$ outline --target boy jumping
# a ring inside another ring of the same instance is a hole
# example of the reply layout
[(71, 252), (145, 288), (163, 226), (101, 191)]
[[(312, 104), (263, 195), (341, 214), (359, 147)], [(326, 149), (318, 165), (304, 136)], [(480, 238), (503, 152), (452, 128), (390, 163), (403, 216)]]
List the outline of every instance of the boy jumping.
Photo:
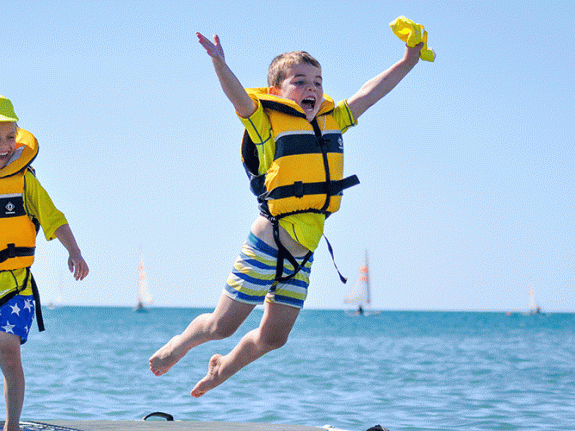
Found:
[(298, 51), (282, 54), (274, 59), (268, 69), (268, 88), (245, 89), (225, 62), (224, 51), (216, 34), (213, 42), (197, 32), (198, 40), (211, 58), (222, 89), (232, 104), (245, 128), (242, 150), (243, 163), (250, 179), (251, 188), (258, 198), (260, 213), (253, 224), (214, 311), (196, 317), (180, 335), (176, 335), (149, 359), (150, 369), (157, 376), (164, 374), (192, 348), (207, 341), (227, 338), (235, 332), (257, 304), (264, 304), (264, 313), (259, 327), (247, 333), (228, 355), (215, 354), (210, 359), (207, 373), (190, 392), (192, 396), (199, 397), (222, 383), (241, 369), (268, 352), (284, 345), (306, 298), (313, 253), (322, 237), (326, 216), (338, 210), (343, 189), (358, 183), (356, 176), (343, 178), (343, 145), (342, 134), (357, 123), (357, 119), (369, 108), (391, 91), (417, 64), (423, 43), (411, 48), (406, 46), (402, 59), (364, 84), (356, 94), (336, 105), (323, 91), (321, 67), (318, 61), (306, 52)]

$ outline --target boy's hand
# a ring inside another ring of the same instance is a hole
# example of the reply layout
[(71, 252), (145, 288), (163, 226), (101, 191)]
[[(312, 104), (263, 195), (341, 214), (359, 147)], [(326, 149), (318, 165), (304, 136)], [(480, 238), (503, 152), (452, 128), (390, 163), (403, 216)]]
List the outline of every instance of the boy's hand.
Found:
[(71, 273), (72, 271), (75, 280), (82, 280), (88, 275), (89, 271), (88, 265), (85, 261), (82, 256), (77, 254), (75, 255), (70, 254), (68, 261), (68, 266)]
[(224, 52), (218, 36), (214, 34), (214, 41), (213, 43), (200, 33), (197, 32), (198, 41), (206, 50), (212, 59), (213, 65), (223, 91), (233, 105), (237, 113), (240, 117), (247, 118), (255, 112), (257, 105), (249, 96), (244, 88), (225, 62)]
[(424, 45), (423, 41), (421, 43), (413, 47), (409, 47), (406, 43), (405, 47), (404, 60), (414, 65), (418, 63), (420, 56), (420, 52)]
[(214, 41), (213, 43), (207, 38), (200, 33), (198, 31), (196, 34), (198, 38), (199, 43), (204, 47), (214, 62), (214, 63), (225, 64), (225, 58), (222, 46), (221, 47), (220, 41), (218, 35), (214, 35)]

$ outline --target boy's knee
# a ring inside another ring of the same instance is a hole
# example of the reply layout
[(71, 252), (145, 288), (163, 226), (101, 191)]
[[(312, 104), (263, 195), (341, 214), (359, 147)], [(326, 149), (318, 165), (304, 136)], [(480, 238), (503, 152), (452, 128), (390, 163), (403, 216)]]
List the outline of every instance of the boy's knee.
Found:
[(227, 338), (234, 334), (236, 332), (237, 328), (238, 327), (222, 324), (220, 322), (216, 322), (213, 326), (212, 333), (214, 338), (217, 339), (222, 339)]
[(281, 348), (282, 347), (286, 344), (288, 338), (287, 336), (273, 335), (274, 336), (265, 337), (261, 339), (262, 344), (265, 346), (265, 350), (269, 351)]
[(0, 350), (0, 364), (3, 370), (14, 369), (18, 369), (22, 367), (19, 352), (13, 348), (9, 347), (2, 347)]

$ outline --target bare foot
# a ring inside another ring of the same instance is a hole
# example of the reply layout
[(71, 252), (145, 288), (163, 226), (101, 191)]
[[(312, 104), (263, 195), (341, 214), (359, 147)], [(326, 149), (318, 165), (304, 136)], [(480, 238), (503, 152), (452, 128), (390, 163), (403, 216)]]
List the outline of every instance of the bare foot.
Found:
[(196, 398), (198, 398), (225, 381), (227, 378), (220, 375), (220, 368), (222, 364), (222, 360), (223, 356), (220, 354), (215, 354), (210, 358), (208, 372), (205, 377), (198, 382), (195, 386), (191, 392), (191, 395)]
[(9, 424), (7, 420), (4, 424), (3, 430), (6, 431), (20, 431), (21, 429), (19, 425), (19, 422), (14, 423), (12, 420)]
[(157, 351), (152, 356), (149, 360), (150, 370), (157, 376), (163, 375), (184, 356), (188, 352), (183, 347), (181, 343), (181, 336), (178, 335), (173, 337), (170, 341)]

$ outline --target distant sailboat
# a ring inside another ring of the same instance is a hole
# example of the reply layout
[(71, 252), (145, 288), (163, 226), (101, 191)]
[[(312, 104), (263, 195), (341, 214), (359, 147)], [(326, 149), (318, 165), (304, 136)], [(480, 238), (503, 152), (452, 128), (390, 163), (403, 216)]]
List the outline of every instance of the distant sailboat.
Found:
[(134, 311), (146, 311), (145, 305), (153, 303), (153, 299), (149, 291), (148, 284), (147, 276), (144, 263), (143, 257), (143, 253), (144, 252), (140, 251), (138, 270), (139, 275), (138, 278), (137, 304)]
[(529, 293), (530, 301), (529, 314), (538, 314), (541, 312), (541, 308), (537, 301), (537, 300), (534, 294), (533, 287), (530, 283), (529, 288)]
[(344, 300), (345, 303), (357, 304), (356, 310), (351, 314), (358, 315), (363, 315), (378, 314), (368, 309), (371, 307), (371, 295), (370, 278), (368, 262), (368, 254), (366, 250), (365, 257), (365, 264), (360, 267), (358, 279), (352, 289), (352, 290)]
[(50, 302), (48, 306), (49, 309), (53, 309), (62, 307), (63, 305), (63, 277), (61, 272), (59, 276), (58, 291), (55, 300), (51, 301)]

